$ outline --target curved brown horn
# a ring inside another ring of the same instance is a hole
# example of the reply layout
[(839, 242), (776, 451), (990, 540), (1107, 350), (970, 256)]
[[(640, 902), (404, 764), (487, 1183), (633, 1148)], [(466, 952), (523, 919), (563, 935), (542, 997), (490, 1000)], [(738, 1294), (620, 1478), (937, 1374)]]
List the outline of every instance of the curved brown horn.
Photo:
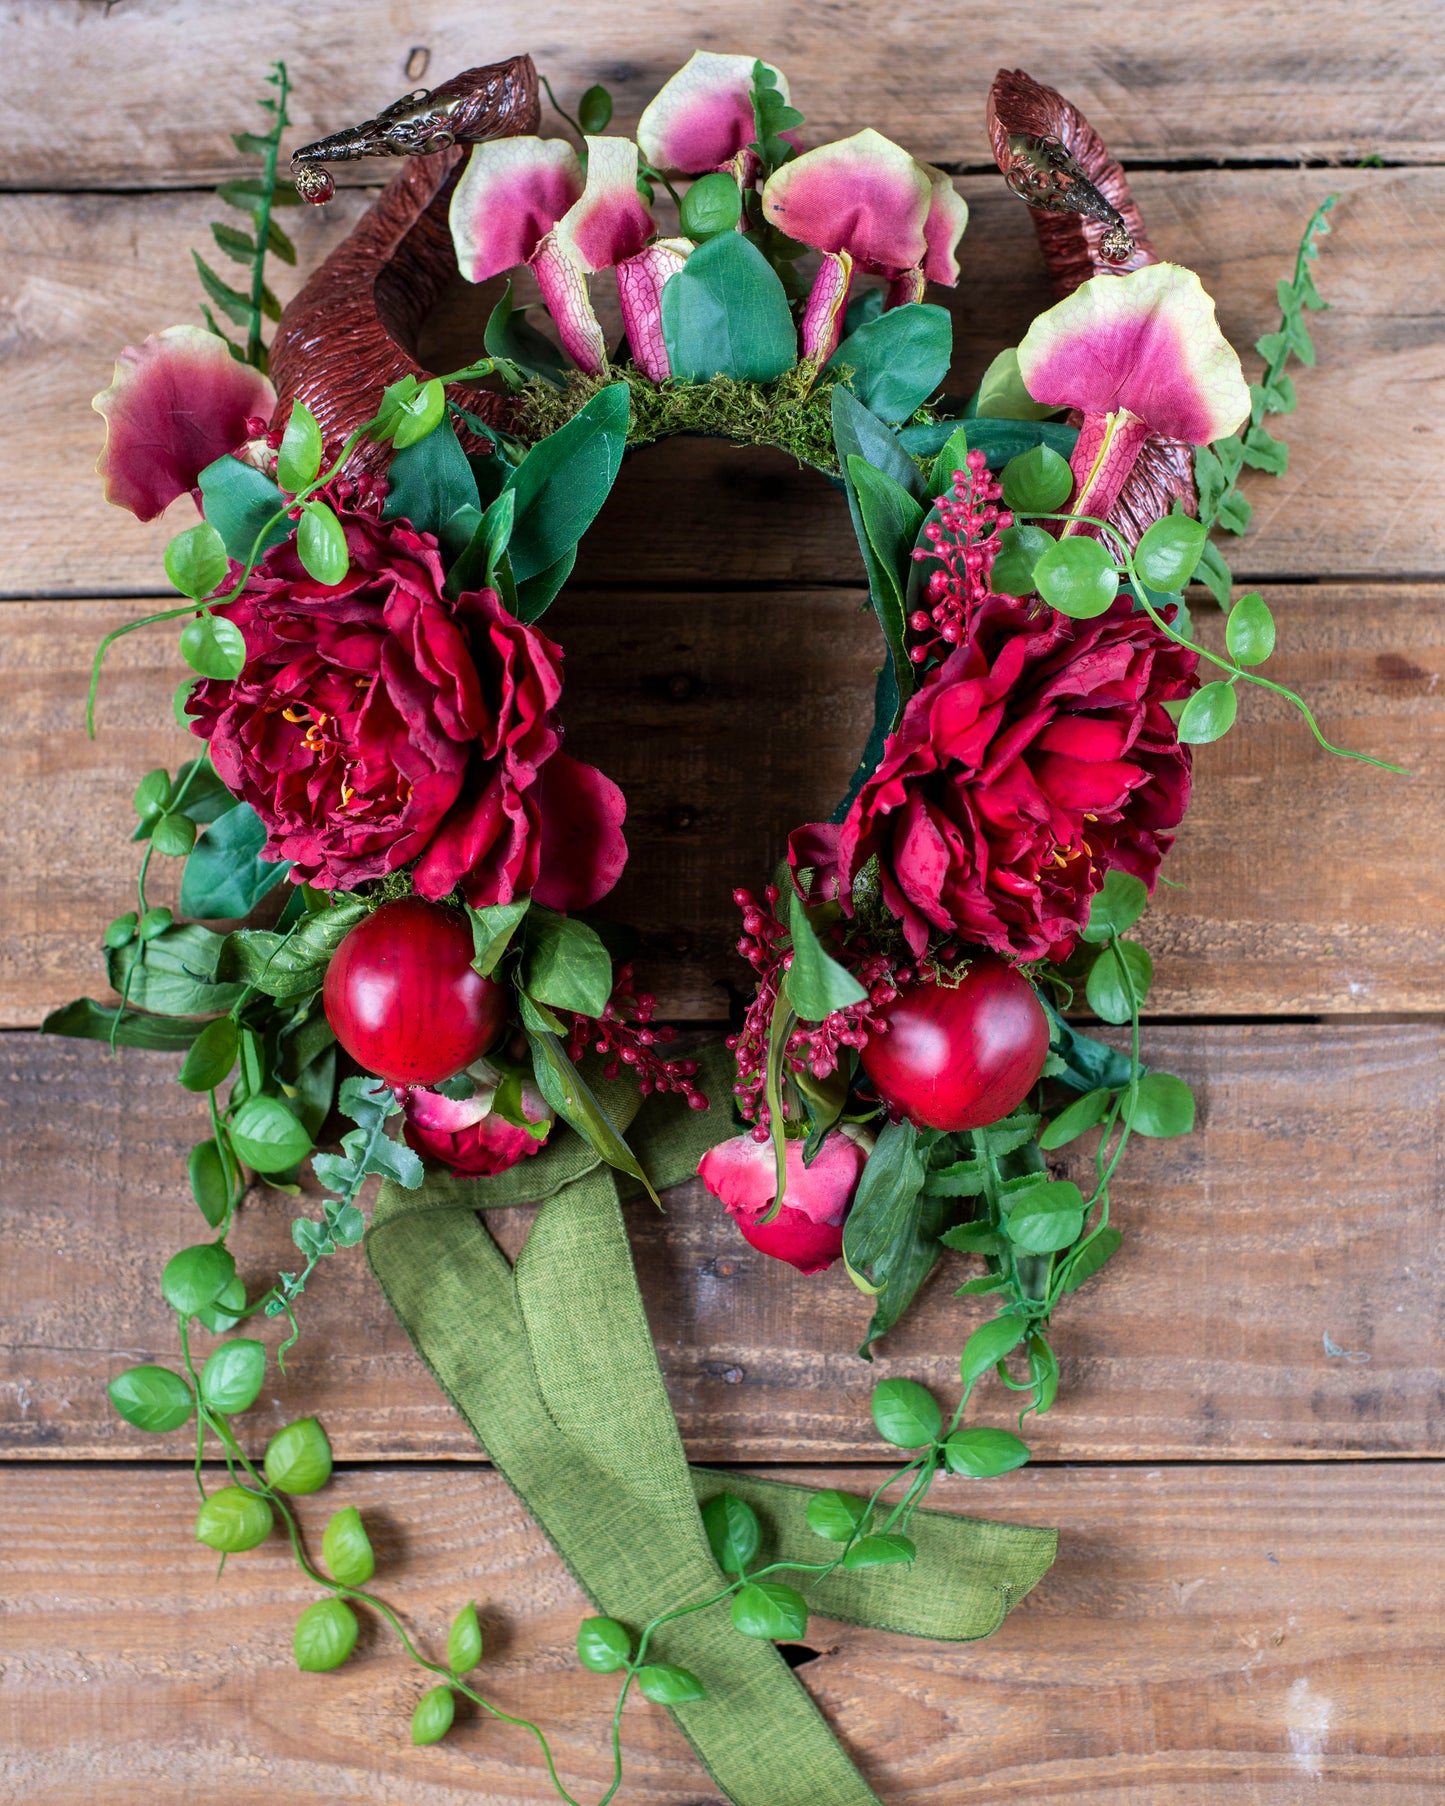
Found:
[[(294, 399), (303, 400), (316, 417), (327, 443), (345, 438), (376, 412), (383, 387), (409, 374), (423, 381), (434, 374), (418, 364), (411, 348), (457, 265), (446, 217), (451, 193), (471, 142), (535, 131), (540, 119), (537, 78), (530, 56), (521, 56), (466, 72), (445, 85), (448, 96), (465, 87), (466, 142), (410, 158), (353, 230), (316, 271), (283, 311), (270, 352), (270, 374), (278, 395), (274, 422), (284, 423)], [(451, 387), (449, 397), (490, 424), (503, 424), (510, 407), (509, 397), (465, 383)], [(391, 454), (388, 447), (363, 441), (349, 463), (352, 471), (383, 469)], [(486, 450), (485, 442), (464, 433), (461, 441), (470, 452)]]

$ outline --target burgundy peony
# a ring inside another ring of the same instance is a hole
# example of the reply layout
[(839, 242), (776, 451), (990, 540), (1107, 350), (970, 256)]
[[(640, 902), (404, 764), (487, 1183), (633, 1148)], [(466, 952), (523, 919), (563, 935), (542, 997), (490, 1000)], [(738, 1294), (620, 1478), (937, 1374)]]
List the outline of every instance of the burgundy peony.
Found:
[(933, 929), (1024, 959), (1068, 956), (1107, 871), (1117, 866), (1151, 884), (1189, 800), (1190, 760), (1163, 705), (1194, 689), (1196, 656), (1179, 647), (1122, 597), (1103, 616), (1080, 622), (1028, 602), (989, 596), (975, 612), (964, 641), (916, 692), (841, 828), (813, 824), (792, 838), (793, 865), (816, 867), (825, 892), (848, 898), (857, 873), (877, 854), (883, 901), (900, 919), (910, 948), (921, 954)]
[(843, 1131), (828, 1135), (811, 1166), (803, 1166), (803, 1142), (790, 1139), (786, 1149), (786, 1189), (783, 1205), (771, 1223), (761, 1224), (776, 1195), (775, 1157), (771, 1141), (745, 1133), (711, 1148), (702, 1158), (698, 1170), (708, 1190), (723, 1202), (745, 1239), (758, 1251), (789, 1262), (806, 1275), (824, 1270), (842, 1254), (844, 1221), (869, 1153), (866, 1145)]
[(244, 634), (248, 659), (240, 678), (199, 682), (186, 708), (224, 783), (253, 806), (268, 830), (267, 857), (292, 860), (294, 879), (329, 889), (351, 889), (416, 859), (415, 889), (433, 900), (460, 888), (477, 908), (529, 894), (553, 909), (584, 909), (611, 889), (625, 864), (624, 798), (606, 776), (562, 753), (555, 711), (561, 692), (561, 651), (540, 632), (511, 618), (491, 590), (446, 600), (436, 541), (405, 523), (343, 514), (351, 569), (339, 587), (324, 587), (305, 574), (293, 540), (271, 549), (237, 602), (220, 609)]
[(486, 1177), (501, 1173), (541, 1149), (555, 1119), (553, 1111), (531, 1081), (524, 1080), (520, 1089), (520, 1114), (543, 1131), (540, 1138), (498, 1113), (493, 1107), (501, 1075), (486, 1062), (476, 1062), (469, 1070), (478, 1087), (472, 1098), (452, 1101), (429, 1088), (411, 1089), (403, 1104), (405, 1141), (421, 1156), (444, 1165), (459, 1177)]

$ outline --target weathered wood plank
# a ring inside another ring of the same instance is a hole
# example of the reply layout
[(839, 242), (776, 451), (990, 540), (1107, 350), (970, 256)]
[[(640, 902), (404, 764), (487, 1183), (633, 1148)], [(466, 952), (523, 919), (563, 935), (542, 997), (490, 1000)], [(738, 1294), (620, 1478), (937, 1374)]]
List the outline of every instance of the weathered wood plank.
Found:
[[(1441, 1026), (1155, 1028), (1146, 1032), (1145, 1059), (1188, 1078), (1201, 1098), (1201, 1128), (1189, 1141), (1133, 1144), (1115, 1182), (1113, 1216), (1126, 1242), (1106, 1272), (1060, 1311), (1054, 1332), (1063, 1372), (1059, 1406), (1027, 1431), (1041, 1457), (1098, 1460), (1424, 1454), (1439, 1449), (1445, 1409), (1436, 1354), (1440, 1336)], [(103, 1385), (120, 1368), (146, 1359), (175, 1360), (174, 1325), (157, 1289), (164, 1257), (204, 1233), (185, 1184), (184, 1153), (204, 1133), (202, 1104), (173, 1084), (174, 1058), (128, 1052), (113, 1066), (99, 1047), (13, 1035), (0, 1039), (0, 1348), (0, 1449), (41, 1458), (187, 1456), (184, 1436), (163, 1444), (128, 1429), (108, 1408)], [(630, 1216), (641, 1280), (664, 1368), (689, 1446), (699, 1459), (873, 1459), (879, 1451), (866, 1406), (873, 1382), (890, 1373), (918, 1376), (947, 1398), (956, 1390), (958, 1348), (988, 1307), (951, 1296), (975, 1265), (950, 1255), (871, 1368), (853, 1355), (869, 1310), (839, 1269), (813, 1279), (750, 1252), (700, 1184), (672, 1192), (665, 1218), (641, 1208)], [(329, 1260), (304, 1302), (304, 1336), (253, 1416), (256, 1439), (301, 1408), (320, 1411), (343, 1458), (469, 1457), (475, 1447), (416, 1359), (356, 1255)], [(292, 1200), (259, 1190), (232, 1242), (253, 1293), (295, 1260), (288, 1234)], [(987, 1421), (1010, 1423), (1009, 1398), (991, 1387), (980, 1402)], [(493, 1219), (514, 1253), (530, 1213)]]
[[(1058, 1563), (990, 1641), (948, 1646), (814, 1620), (802, 1679), (889, 1806), (999, 1806), (1025, 1799), (1108, 1806), (1423, 1806), (1445, 1787), (1445, 1699), (1438, 1685), (1445, 1626), (1445, 1465), (1027, 1470), (981, 1488), (940, 1487), (942, 1504), (1061, 1527)], [(189, 1542), (196, 1495), (179, 1472), (144, 1470), (6, 1474), (0, 1564), (12, 1661), (0, 1711), (0, 1768), (14, 1796), (40, 1805), (181, 1806), (199, 1795), (222, 1806), (283, 1797), (356, 1798), (418, 1806), (534, 1806), (553, 1798), (525, 1735), (467, 1713), (445, 1744), (411, 1750), (406, 1725), (423, 1680), (379, 1627), (368, 1626), (359, 1655), (333, 1675), (297, 1677), (290, 1655), (291, 1623), (312, 1595), (278, 1542), (231, 1560), (217, 1585), (212, 1558)], [(612, 1683), (577, 1669), (571, 1642), (587, 1604), (501, 1481), (488, 1470), (348, 1471), (302, 1513), (316, 1527), (337, 1504), (355, 1503), (374, 1525), (381, 1591), (432, 1649), (464, 1599), (478, 1600), (488, 1647), (476, 1681), (503, 1708), (538, 1719), (554, 1739), (563, 1778), (585, 1799), (602, 1790)], [(716, 1806), (716, 1791), (660, 1709), (640, 1702), (626, 1712), (626, 1799), (662, 1806)], [(812, 1484), (870, 1486), (872, 1470), (792, 1473)]]
[[(1326, 756), (1286, 705), (1254, 691), (1243, 700), (1243, 726), (1197, 756), (1195, 799), (1167, 872), (1183, 889), (1160, 888), (1146, 927), (1158, 960), (1154, 1012), (1244, 1014), (1408, 1010), (1445, 1007), (1445, 911), (1432, 877), (1445, 828), (1441, 759), (1445, 717), (1438, 590), (1429, 586), (1304, 586), (1272, 592), (1283, 644), (1275, 675), (1309, 693), (1334, 740), (1407, 765), (1410, 779)], [(571, 592), (548, 620), (569, 655), (565, 716), (574, 750), (608, 770), (629, 795), (630, 868), (605, 909), (642, 933), (642, 976), (674, 1019), (718, 1020), (748, 973), (736, 956), (735, 886), (763, 882), (794, 824), (828, 814), (866, 737), (879, 640), (854, 591), (703, 594)], [(147, 628), (118, 642), (107, 661), (94, 744), (83, 736), (83, 706), (90, 659), (101, 634), (132, 615), (134, 603), (5, 604), (0, 649), (0, 761), (13, 855), (0, 872), (0, 910), (11, 932), (0, 952), (0, 1024), (34, 1026), (49, 1008), (102, 984), (97, 949), (104, 924), (131, 904), (130, 794), (145, 770), (189, 756), (169, 706), (180, 668), (170, 627)], [(174, 875), (159, 873), (152, 900), (173, 903)], [(1201, 627), (1218, 644), (1218, 614), (1199, 608)]]
[[(1235, 555), (1240, 573), (1291, 575), (1422, 574), (1445, 569), (1445, 528), (1439, 448), (1445, 384), (1441, 295), (1433, 274), (1445, 259), (1445, 171), (1144, 173), (1136, 188), (1162, 253), (1198, 268), (1252, 374), (1254, 339), (1277, 325), (1275, 281), (1289, 270), (1304, 218), (1333, 187), (1343, 195), (1319, 277), (1332, 311), (1311, 318), (1321, 362), (1300, 380), (1300, 411), (1280, 425), (1292, 448), (1287, 477), (1247, 476), (1257, 524)], [(0, 238), (11, 250), (0, 276), (0, 321), (7, 343), (7, 431), (0, 443), (0, 488), (14, 499), (3, 524), (0, 594), (154, 594), (166, 537), (193, 517), (187, 500), (149, 529), (105, 505), (91, 469), (103, 434), (88, 400), (108, 382), (115, 351), (174, 321), (200, 318), (188, 246), (205, 244), (215, 203), (206, 194), (0, 197)], [(662, 457), (638, 455), (584, 547), (576, 582), (673, 585), (857, 583), (862, 569), (841, 500), (816, 474), (798, 471), (781, 453), (761, 457), (709, 441), (679, 441)], [(949, 298), (958, 330), (954, 387), (967, 393), (992, 358), (1049, 299), (1027, 214), (995, 178), (964, 181), (973, 210), (961, 288)], [(430, 340), (465, 359), (478, 351), (484, 304), (462, 288)], [(298, 223), (303, 269), (355, 218), (364, 196), (342, 196), (324, 221), (309, 209)], [(295, 277), (277, 272), (282, 296)]]
[[(1334, 0), (1313, 7), (1308, 23), (1235, 0), (1187, 0), (1162, 14), (1145, 0), (1127, 0), (1104, 15), (1084, 0), (1063, 0), (1045, 16), (945, 4), (881, 34), (878, 15), (856, 1), (780, 9), (750, 0), (730, 11), (725, 32), (702, 0), (629, 7), (500, 4), (487, 9), (367, 0), (295, 8), (265, 0), (248, 9), (244, 47), (230, 21), (174, 1), (140, 8), (14, 0), (4, 8), (9, 80), (3, 109), (4, 181), (14, 187), (196, 185), (241, 169), (227, 133), (250, 126), (265, 57), (286, 57), (296, 88), (290, 146), (370, 115), (395, 96), (479, 62), (529, 49), (568, 106), (591, 81), (606, 80), (618, 98), (617, 130), (631, 130), (642, 104), (697, 46), (767, 55), (789, 74), (812, 143), (874, 125), (933, 162), (980, 164), (988, 157), (982, 112), (988, 84), (998, 65), (1023, 66), (1071, 95), (1119, 154), (1145, 158), (1322, 157), (1348, 162), (1372, 152), (1397, 160), (1439, 160), (1445, 147), (1437, 18), (1427, 0), (1393, 0), (1365, 11)], [(57, 137), (57, 99), (86, 95), (84, 142)]]

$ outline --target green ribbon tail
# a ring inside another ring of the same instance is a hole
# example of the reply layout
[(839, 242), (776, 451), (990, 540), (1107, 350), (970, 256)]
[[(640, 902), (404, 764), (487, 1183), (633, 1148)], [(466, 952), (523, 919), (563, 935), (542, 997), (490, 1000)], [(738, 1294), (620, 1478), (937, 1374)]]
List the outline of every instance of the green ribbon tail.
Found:
[[(805, 1526), (809, 1488), (688, 1466), (665, 1388), (633, 1268), (617, 1179), (578, 1138), (559, 1129), (542, 1153), (492, 1180), (464, 1181), (433, 1174), (415, 1194), (384, 1187), (366, 1244), (372, 1271), (427, 1367), (598, 1610), (637, 1629), (660, 1612), (705, 1599), (726, 1585), (711, 1556), (697, 1507), (719, 1491), (733, 1491), (753, 1504), (764, 1526), (764, 1560), (826, 1561), (829, 1547)], [(706, 1687), (706, 1698), (673, 1708), (674, 1717), (723, 1793), (737, 1806), (880, 1806), (804, 1689), (773, 1646), (732, 1630), (725, 1601), (658, 1628), (649, 1655), (693, 1670)], [(920, 1557), (915, 1565), (834, 1574), (813, 1588), (798, 1576), (811, 1608), (834, 1619), (954, 1641), (986, 1636), (1054, 1559), (1055, 1533), (924, 1511), (911, 1524)], [(635, 1091), (624, 1084), (597, 1088), (659, 1188), (691, 1175), (703, 1150), (730, 1130), (725, 1111), (691, 1112), (670, 1096), (638, 1109)], [(479, 1210), (542, 1199), (526, 1244), (512, 1268), (490, 1235)], [(715, 1095), (726, 1096), (730, 1077), (720, 1063), (706, 1075)]]

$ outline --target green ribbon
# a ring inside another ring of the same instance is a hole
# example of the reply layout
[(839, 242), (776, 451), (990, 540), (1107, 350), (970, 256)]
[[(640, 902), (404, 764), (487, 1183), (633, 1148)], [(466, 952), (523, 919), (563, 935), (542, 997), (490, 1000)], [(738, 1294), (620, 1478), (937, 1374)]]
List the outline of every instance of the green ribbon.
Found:
[[(366, 1243), (372, 1270), (421, 1358), (598, 1610), (636, 1628), (663, 1610), (708, 1597), (724, 1585), (703, 1532), (698, 1506), (725, 1489), (749, 1500), (764, 1524), (763, 1560), (825, 1560), (828, 1547), (805, 1524), (808, 1488), (687, 1465), (633, 1270), (621, 1203), (641, 1190), (606, 1167), (577, 1135), (559, 1128), (541, 1153), (491, 1180), (462, 1180), (434, 1172), (416, 1193), (384, 1187)], [(723, 1603), (660, 1627), (648, 1646), (655, 1659), (687, 1666), (705, 1683), (707, 1698), (673, 1708), (674, 1717), (733, 1806), (880, 1806), (807, 1694), (773, 1646), (733, 1631)], [(987, 1636), (1049, 1567), (1056, 1533), (921, 1511), (909, 1527), (919, 1551), (916, 1565), (834, 1573), (805, 1589), (811, 1609), (829, 1618), (954, 1642)], [(634, 1085), (594, 1085), (659, 1190), (691, 1177), (703, 1152), (731, 1129), (725, 1111), (693, 1112), (676, 1096), (639, 1103)], [(540, 1205), (525, 1246), (511, 1267), (478, 1214), (487, 1209), (534, 1202)], [(719, 1048), (705, 1060), (711, 1094), (726, 1097), (732, 1075)]]

